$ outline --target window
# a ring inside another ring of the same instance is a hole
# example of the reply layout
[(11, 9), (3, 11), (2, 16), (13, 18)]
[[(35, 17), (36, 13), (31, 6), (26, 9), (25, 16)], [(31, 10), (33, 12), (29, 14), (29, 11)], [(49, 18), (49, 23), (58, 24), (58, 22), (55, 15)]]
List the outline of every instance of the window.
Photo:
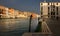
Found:
[(43, 3), (40, 4), (43, 5)]
[(0, 15), (1, 13), (1, 8), (0, 10)]
[(56, 18), (58, 21), (58, 16)]
[(53, 8), (55, 8), (55, 5), (53, 5)]
[(43, 17), (42, 15), (41, 18)]
[(51, 14), (52, 16), (52, 11)]
[(58, 7), (56, 7), (57, 12), (58, 11)]
[(55, 12), (51, 12), (51, 15), (55, 15)]
[(50, 14), (51, 13), (48, 13), (48, 18)]
[(41, 16), (43, 13), (43, 7), (41, 7)]
[(41, 7), (41, 10), (43, 10), (43, 7)]
[(55, 10), (56, 9), (53, 9), (53, 13)]
[(50, 15), (50, 13), (47, 14)]
[(48, 6), (48, 11), (49, 13), (49, 9), (50, 9)]
[(58, 7), (56, 7), (57, 14), (58, 16)]
[(2, 8), (1, 10), (0, 8), (0, 15), (3, 11)]
[(1, 12), (2, 12), (1, 8), (0, 11)]
[(49, 3), (48, 4), (49, 6)]
[(55, 4), (58, 5), (58, 3)]

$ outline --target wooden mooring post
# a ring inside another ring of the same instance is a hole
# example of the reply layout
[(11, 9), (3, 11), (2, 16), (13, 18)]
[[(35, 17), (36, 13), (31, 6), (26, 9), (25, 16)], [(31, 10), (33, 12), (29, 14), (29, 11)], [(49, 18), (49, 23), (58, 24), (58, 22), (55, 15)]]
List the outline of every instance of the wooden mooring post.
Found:
[(32, 15), (30, 15), (29, 24), (29, 32), (31, 32), (31, 25)]

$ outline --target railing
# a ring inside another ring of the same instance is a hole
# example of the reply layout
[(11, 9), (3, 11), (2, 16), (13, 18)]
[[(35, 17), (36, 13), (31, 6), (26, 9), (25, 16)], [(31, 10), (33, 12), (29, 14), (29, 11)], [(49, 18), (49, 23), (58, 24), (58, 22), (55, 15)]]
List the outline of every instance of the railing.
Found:
[(46, 34), (44, 35), (49, 34), (46, 36), (52, 36), (53, 35), (46, 22), (43, 21), (42, 26), (42, 34)]
[(45, 21), (44, 23), (43, 21), (42, 26), (42, 32), (45, 33), (51, 33), (51, 31)]

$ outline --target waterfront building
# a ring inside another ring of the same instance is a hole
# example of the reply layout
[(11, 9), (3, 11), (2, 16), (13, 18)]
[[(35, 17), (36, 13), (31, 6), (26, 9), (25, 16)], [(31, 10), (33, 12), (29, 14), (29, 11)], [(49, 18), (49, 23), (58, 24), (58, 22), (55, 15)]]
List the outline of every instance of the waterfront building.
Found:
[(8, 8), (3, 6), (0, 6), (0, 18), (8, 18), (9, 17), (8, 14)]
[(12, 8), (8, 8), (3, 6), (0, 6), (0, 18), (18, 18), (23, 17), (21, 18), (26, 18), (30, 17), (31, 14), (34, 14), (34, 18), (37, 14), (38, 16), (38, 14), (26, 11), (16, 10)]
[[(58, 36), (60, 35), (60, 2), (49, 2), (43, 1), (45, 2), (41, 2), (40, 5), (40, 13), (42, 21), (42, 23), (45, 22), (46, 22), (47, 26), (48, 25), (52, 32), (54, 36)], [(46, 23), (44, 23), (44, 24), (45, 24)], [(55, 34), (56, 35), (54, 35), (54, 34)]]
[(6, 12), (5, 12), (6, 14), (6, 18), (9, 18), (9, 15), (8, 8), (5, 8)]
[(15, 18), (15, 10), (13, 8), (9, 8), (10, 18)]
[(51, 18), (58, 19), (59, 16), (60, 18), (60, 2), (41, 2), (40, 5), (40, 13), (41, 17), (46, 18)]

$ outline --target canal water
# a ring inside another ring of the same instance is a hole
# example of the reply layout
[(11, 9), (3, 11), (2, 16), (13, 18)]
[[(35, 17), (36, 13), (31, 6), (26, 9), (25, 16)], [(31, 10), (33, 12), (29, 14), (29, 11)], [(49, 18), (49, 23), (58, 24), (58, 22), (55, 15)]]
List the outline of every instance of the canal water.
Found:
[[(24, 35), (24, 33), (29, 31), (29, 19), (0, 19), (0, 36), (22, 36), (23, 33)], [(31, 24), (31, 32), (34, 32), (36, 29), (38, 22), (37, 17), (36, 19), (32, 19)]]

